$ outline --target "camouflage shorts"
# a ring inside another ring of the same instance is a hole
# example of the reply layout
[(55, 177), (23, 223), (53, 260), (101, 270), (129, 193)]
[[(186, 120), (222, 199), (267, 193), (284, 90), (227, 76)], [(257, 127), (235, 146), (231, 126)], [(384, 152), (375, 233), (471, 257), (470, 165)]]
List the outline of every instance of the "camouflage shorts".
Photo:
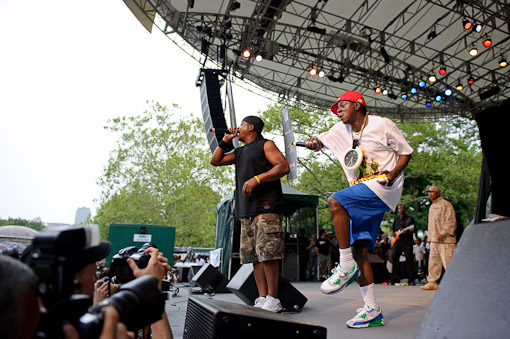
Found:
[(258, 215), (253, 217), (241, 218), (241, 241), (240, 256), (242, 264), (251, 263), (257, 263), (270, 260), (283, 259), (283, 241), (282, 216), (274, 213), (267, 213)]

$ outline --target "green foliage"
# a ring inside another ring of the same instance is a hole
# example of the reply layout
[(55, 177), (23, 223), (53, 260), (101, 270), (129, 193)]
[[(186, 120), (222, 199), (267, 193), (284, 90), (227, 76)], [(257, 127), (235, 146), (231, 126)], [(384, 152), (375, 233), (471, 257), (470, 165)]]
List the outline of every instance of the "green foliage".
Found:
[(25, 219), (17, 218), (9, 218), (7, 219), (0, 219), (0, 226), (14, 225), (19, 226), (23, 226), (31, 228), (37, 231), (41, 230), (45, 227), (41, 222), (35, 221), (30, 221)]
[[(460, 214), (464, 226), (474, 217), (482, 156), (479, 142), (478, 129), (473, 121), (457, 117), (435, 121), (421, 121), (397, 124), (414, 150), (411, 162), (405, 170), (406, 178), (401, 203), (406, 204), (408, 213), (416, 219), (418, 229), (427, 230), (428, 209), (430, 204), (426, 190), (428, 185), (438, 185), (442, 190), (442, 196), (451, 202)], [(320, 202), (319, 222), (321, 228), (332, 230), (331, 216), (327, 208), (327, 196), (349, 186), (338, 161), (331, 152), (324, 150), (317, 152), (298, 150), (298, 159), (299, 165), (298, 178), (288, 184), (304, 192), (316, 194), (321, 197)], [(312, 107), (288, 108), (296, 140), (304, 141), (309, 137), (330, 129), (339, 120), (332, 114), (325, 114)], [(282, 105), (271, 105), (267, 110), (261, 113), (261, 117), (266, 123), (266, 130), (280, 135), (282, 130), (280, 110)], [(381, 228), (388, 232), (396, 213), (387, 213)]]
[(109, 225), (113, 223), (139, 223), (176, 226), (176, 246), (214, 246), (216, 215), (216, 205), (232, 184), (232, 168), (217, 168), (210, 166), (210, 151), (206, 144), (202, 123), (199, 119), (183, 118), (175, 104), (171, 109), (154, 102), (141, 116), (116, 118), (108, 121), (107, 130), (118, 135), (117, 148), (110, 153), (110, 159), (97, 183), (103, 188), (94, 222), (100, 225), (102, 239), (107, 238)]

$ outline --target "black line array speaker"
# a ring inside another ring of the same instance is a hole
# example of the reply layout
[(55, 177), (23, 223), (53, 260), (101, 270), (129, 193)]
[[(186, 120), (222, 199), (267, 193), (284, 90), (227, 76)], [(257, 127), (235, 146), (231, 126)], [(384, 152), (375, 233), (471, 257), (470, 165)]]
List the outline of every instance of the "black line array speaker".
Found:
[[(252, 264), (243, 264), (234, 277), (230, 281), (227, 286), (227, 288), (248, 305), (253, 305), (255, 300), (259, 295), (254, 276)], [(296, 307), (299, 309), (303, 308), (308, 299), (285, 279), (280, 276), (278, 283), (278, 298), (282, 305), (283, 309), (295, 309)]]
[(194, 282), (204, 290), (209, 293), (213, 292), (216, 293), (230, 293), (230, 290), (227, 289), (228, 279), (220, 272), (213, 266), (209, 262), (201, 267), (199, 271), (193, 276), (192, 281)]
[(255, 307), (211, 299), (201, 296), (189, 297), (185, 321), (183, 339), (258, 339), (262, 338), (271, 339), (293, 339), (297, 338), (310, 339), (325, 339), (327, 335), (327, 328), (291, 318), (286, 316), (269, 312)]
[[(212, 154), (223, 137), (225, 133), (217, 133), (211, 132), (211, 128), (219, 128), (226, 129), (227, 127), (226, 121), (222, 105), (220, 90), (221, 86), (219, 78), (222, 72), (221, 70), (207, 69), (201, 69), (201, 73), (202, 81), (200, 85), (200, 93), (205, 132), (206, 135)], [(233, 145), (232, 147), (226, 151), (233, 149)]]
[[(510, 294), (507, 289), (510, 281), (510, 264), (508, 252), (510, 241), (510, 219), (489, 223), (483, 223), (468, 226), (464, 231), (462, 237), (436, 292), (418, 332), (417, 338), (461, 338), (465, 339), (476, 338), (509, 338), (510, 319), (508, 309), (510, 302)], [(428, 291), (424, 291), (420, 293), (434, 293)]]

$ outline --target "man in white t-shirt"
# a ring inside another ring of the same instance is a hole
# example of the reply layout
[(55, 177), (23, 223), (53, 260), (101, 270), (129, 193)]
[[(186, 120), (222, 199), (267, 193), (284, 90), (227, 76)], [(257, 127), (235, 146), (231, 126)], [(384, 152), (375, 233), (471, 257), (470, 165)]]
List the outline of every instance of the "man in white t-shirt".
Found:
[(368, 257), (368, 252), (374, 249), (381, 222), (386, 211), (395, 209), (401, 197), (404, 179), (403, 170), (410, 160), (413, 151), (396, 125), (389, 119), (376, 116), (369, 116), (363, 96), (356, 91), (346, 91), (331, 107), (332, 112), (340, 117), (341, 121), (333, 126), (329, 131), (307, 140), (306, 147), (318, 151), (324, 146), (331, 150), (340, 161), (351, 186), (332, 195), (328, 200), (328, 206), (332, 215), (333, 223), (340, 249), (340, 263), (333, 271), (331, 276), (321, 284), (321, 291), (326, 294), (338, 293), (357, 279), (365, 305), (355, 317), (346, 322), (347, 327), (360, 328), (384, 325), (381, 309), (375, 299), (373, 272)]

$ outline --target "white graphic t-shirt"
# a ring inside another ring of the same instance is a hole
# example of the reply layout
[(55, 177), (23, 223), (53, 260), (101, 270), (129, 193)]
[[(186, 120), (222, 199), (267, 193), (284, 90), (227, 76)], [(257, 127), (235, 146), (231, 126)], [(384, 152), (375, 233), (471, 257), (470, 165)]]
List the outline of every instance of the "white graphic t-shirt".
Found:
[[(377, 182), (385, 179), (373, 177), (383, 171), (390, 171), (396, 166), (397, 160), (399, 155), (408, 155), (412, 154), (413, 150), (407, 142), (403, 135), (394, 122), (386, 118), (369, 115), (367, 123), (361, 135), (359, 146), (363, 153), (363, 161), (358, 169), (348, 170), (344, 166), (343, 169), (348, 180), (352, 185), (361, 178), (365, 178), (361, 184), (364, 184), (372, 190), (391, 210), (395, 211), (397, 205), (400, 199), (402, 193), (404, 178), (403, 171), (395, 179), (392, 186), (384, 186)], [(334, 153), (337, 158), (341, 160), (347, 150), (352, 149), (353, 143), (352, 125), (339, 122), (328, 131), (319, 135), (318, 137), (322, 143)], [(353, 138), (358, 139), (358, 135)]]

